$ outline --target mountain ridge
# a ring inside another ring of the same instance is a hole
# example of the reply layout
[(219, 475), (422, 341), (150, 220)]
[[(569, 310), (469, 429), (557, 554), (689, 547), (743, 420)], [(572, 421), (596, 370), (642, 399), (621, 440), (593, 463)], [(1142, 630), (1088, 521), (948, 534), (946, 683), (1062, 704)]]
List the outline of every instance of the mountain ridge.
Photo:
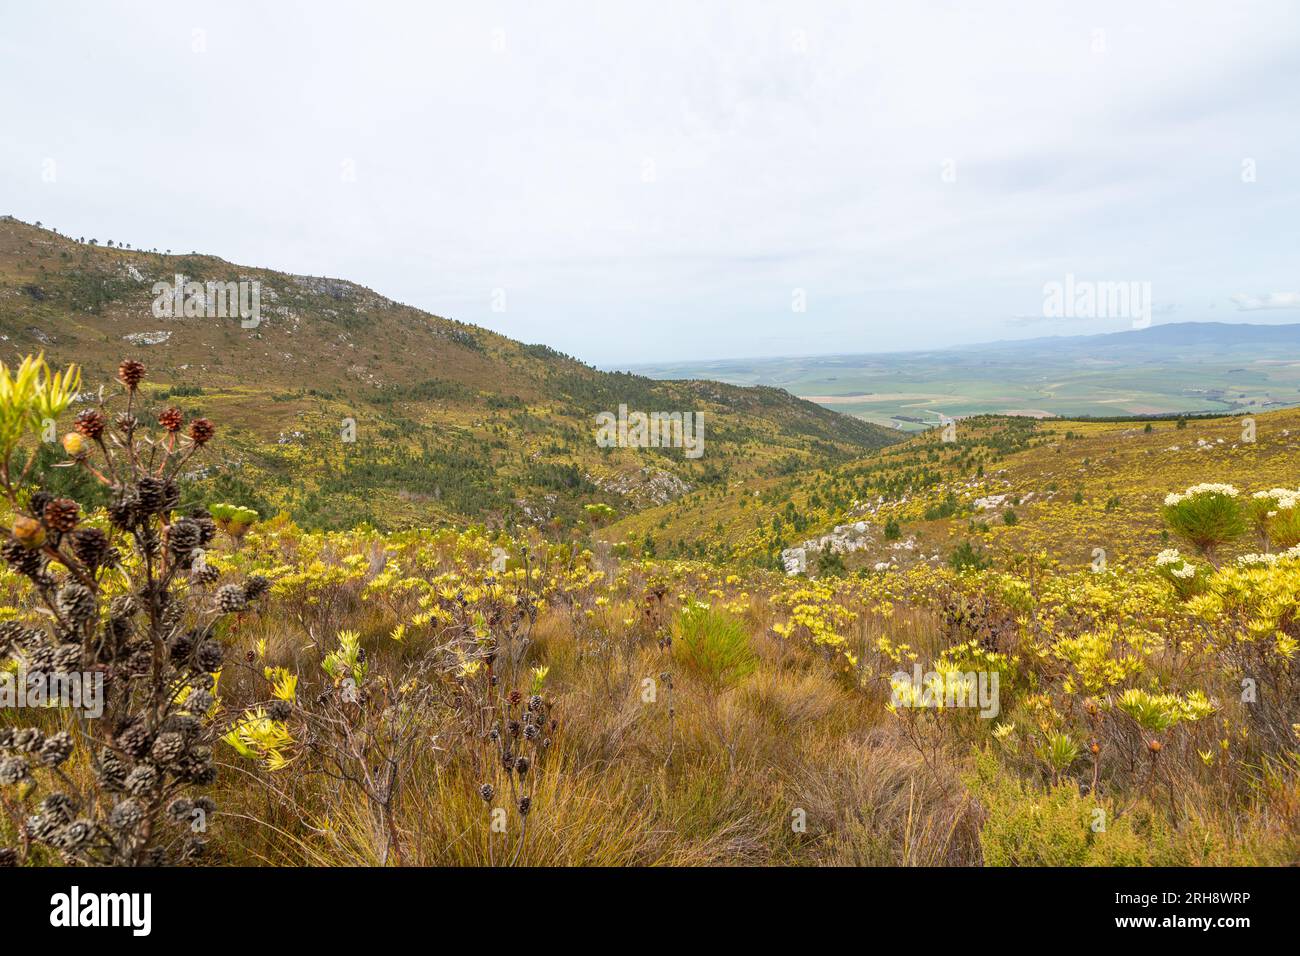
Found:
[(1214, 321), (1188, 321), (1155, 324), (1143, 329), (1128, 329), (1070, 335), (1052, 335), (1021, 339), (1000, 339), (954, 346), (940, 349), (910, 349), (882, 352), (847, 351), (776, 356), (735, 356), (695, 361), (636, 363), (616, 367), (629, 371), (665, 368), (704, 368), (717, 365), (782, 361), (848, 359), (895, 359), (908, 356), (927, 356), (976, 351), (1040, 347), (1046, 344), (1098, 343), (1119, 336), (1135, 336), (1164, 339), (1178, 332), (1189, 332), (1202, 341), (1222, 341), (1210, 335), (1195, 335), (1202, 330), (1223, 330), (1225, 334), (1242, 330), (1251, 330), (1237, 335), (1282, 341), (1292, 344), (1300, 344), (1300, 323), (1233, 323)]
[[(828, 410), (777, 389), (694, 380), (668, 384), (632, 374), (604, 372), (544, 345), (521, 343), (488, 329), (425, 312), (346, 280), (279, 273), (195, 253), (175, 255), (82, 243), (9, 217), (0, 221), (0, 332), (10, 360), (42, 350), (52, 362), (83, 364), (86, 384), (112, 381), (118, 361), (129, 356), (147, 362), (156, 402), (174, 401), (190, 414), (202, 413), (234, 430), (252, 450), (201, 478), (212, 492), (251, 499), (264, 510), (285, 510), (308, 525), (340, 526), (362, 520), (393, 526), (465, 519), (542, 524), (580, 521), (584, 504), (604, 503), (626, 513), (685, 488), (786, 467), (842, 461), (896, 440), (888, 430)], [(704, 413), (709, 452), (697, 463), (671, 448), (598, 448), (593, 417), (622, 405), (638, 410)], [(152, 311), (155, 283), (170, 283), (178, 273), (195, 282), (259, 282), (261, 320), (247, 329), (237, 317), (159, 317)]]

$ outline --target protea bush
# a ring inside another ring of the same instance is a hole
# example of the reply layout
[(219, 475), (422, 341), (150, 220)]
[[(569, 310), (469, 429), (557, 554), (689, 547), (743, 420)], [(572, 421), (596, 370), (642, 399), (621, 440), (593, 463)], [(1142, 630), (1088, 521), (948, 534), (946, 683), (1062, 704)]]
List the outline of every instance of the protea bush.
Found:
[(1251, 499), (1251, 509), (1257, 528), (1262, 530), (1265, 542), (1268, 546), (1281, 550), (1289, 549), (1300, 543), (1300, 491), (1280, 488), (1257, 493)]
[(183, 509), (180, 475), (213, 436), (214, 427), (202, 417), (187, 423), (177, 409), (166, 409), (148, 426), (140, 387), (146, 368), (131, 359), (120, 365), (119, 413), (111, 415), (103, 400), (80, 411), (62, 443), (68, 459), (59, 465), (82, 470), (108, 494), (105, 512), (89, 515), (80, 502), (44, 491), (52, 475), (33, 472), (36, 455), (23, 455), (22, 444), (43, 437), (79, 396), (80, 371), (74, 366), (55, 374), (41, 357), (26, 358), (15, 372), (0, 364), (0, 487), (11, 514), (0, 554), (29, 584), (27, 613), (0, 626), (0, 665), (16, 666), (19, 673), (102, 687), (101, 706), (17, 710), (19, 724), (0, 727), (0, 800), (18, 844), (5, 853), (20, 863), (42, 847), (75, 864), (137, 865), (188, 862), (203, 854), (214, 802), (199, 791), (214, 782), (210, 718), (216, 708), (216, 679), (226, 654), (221, 638), (223, 622), (265, 591), (265, 581), (222, 582), (203, 557), (217, 530), (204, 508)]
[(1169, 528), (1195, 548), (1207, 559), (1212, 560), (1217, 549), (1241, 536), (1247, 529), (1247, 520), (1236, 488), (1228, 484), (1205, 483), (1189, 487), (1185, 492), (1170, 494), (1164, 500), (1164, 517)]
[(1155, 561), (1156, 573), (1170, 583), (1180, 598), (1186, 600), (1203, 592), (1211, 576), (1211, 570), (1208, 566), (1200, 565), (1188, 560), (1175, 549), (1166, 549), (1157, 555)]
[(218, 503), (210, 506), (209, 511), (218, 528), (229, 536), (236, 547), (240, 544), (250, 528), (260, 517), (258, 512), (248, 507), (226, 503)]

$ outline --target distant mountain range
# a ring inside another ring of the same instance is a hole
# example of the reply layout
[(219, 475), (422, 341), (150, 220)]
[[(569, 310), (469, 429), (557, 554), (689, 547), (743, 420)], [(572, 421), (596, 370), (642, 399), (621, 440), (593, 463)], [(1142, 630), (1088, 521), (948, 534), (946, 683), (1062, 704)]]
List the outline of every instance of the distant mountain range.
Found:
[(1300, 324), (1263, 324), (1208, 322), (1184, 322), (1152, 325), (1146, 328), (1085, 335), (1041, 337), (1023, 340), (1004, 340), (962, 347), (949, 351), (1034, 349), (1056, 347), (1098, 353), (1145, 348), (1152, 345), (1175, 347), (1253, 350), (1277, 346), (1300, 350)]

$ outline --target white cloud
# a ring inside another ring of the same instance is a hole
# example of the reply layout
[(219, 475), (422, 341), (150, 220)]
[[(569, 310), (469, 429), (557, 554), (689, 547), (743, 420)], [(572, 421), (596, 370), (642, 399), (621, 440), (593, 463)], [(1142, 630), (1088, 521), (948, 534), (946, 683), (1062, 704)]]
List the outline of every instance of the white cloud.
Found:
[(1252, 295), (1241, 293), (1232, 296), (1232, 301), (1236, 304), (1239, 311), (1248, 311), (1282, 309), (1300, 309), (1300, 292), (1275, 292), (1261, 295)]
[[(1037, 313), (1044, 281), (1067, 274), (1150, 282), (1172, 301), (1223, 301), (1236, 289), (1285, 287), (1294, 275), (1293, 215), (1300, 202), (1300, 143), (1286, 119), (1300, 114), (1300, 7), (1285, 0), (1252, 2), (1249, 16), (1218, 0), (1182, 3), (896, 3), (661, 1), (652, 5), (578, 2), (387, 5), (186, 1), (76, 4), (10, 4), (0, 36), (0, 93), (7, 131), (0, 157), (1, 210), (81, 235), (222, 255), (237, 262), (353, 279), (399, 300), (603, 363), (719, 357), (750, 349), (857, 352), (1004, 337), (1006, 316)], [(58, 183), (41, 182), (44, 158), (58, 160)], [(808, 312), (791, 314), (794, 288), (807, 290)], [(491, 310), (495, 288), (507, 290), (508, 312)], [(194, 52), (191, 29), (205, 29), (205, 53)], [(1255, 182), (1241, 181), (1244, 158), (1254, 160)], [(355, 182), (339, 176), (344, 159), (355, 162)]]

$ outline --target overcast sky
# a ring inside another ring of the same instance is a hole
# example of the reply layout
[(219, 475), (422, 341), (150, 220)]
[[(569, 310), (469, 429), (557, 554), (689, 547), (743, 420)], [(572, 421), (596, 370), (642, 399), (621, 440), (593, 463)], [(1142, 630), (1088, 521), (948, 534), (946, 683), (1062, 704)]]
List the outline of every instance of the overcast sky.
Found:
[(1292, 2), (800, 2), (345, 3), (0, 2), (0, 211), (87, 237), (218, 255), (238, 263), (355, 280), (395, 299), (606, 365), (743, 356), (878, 351), (1131, 327), (1127, 319), (1044, 319), (1044, 283), (1077, 280), (1151, 282), (1154, 321), (1300, 321), (1300, 4)]

